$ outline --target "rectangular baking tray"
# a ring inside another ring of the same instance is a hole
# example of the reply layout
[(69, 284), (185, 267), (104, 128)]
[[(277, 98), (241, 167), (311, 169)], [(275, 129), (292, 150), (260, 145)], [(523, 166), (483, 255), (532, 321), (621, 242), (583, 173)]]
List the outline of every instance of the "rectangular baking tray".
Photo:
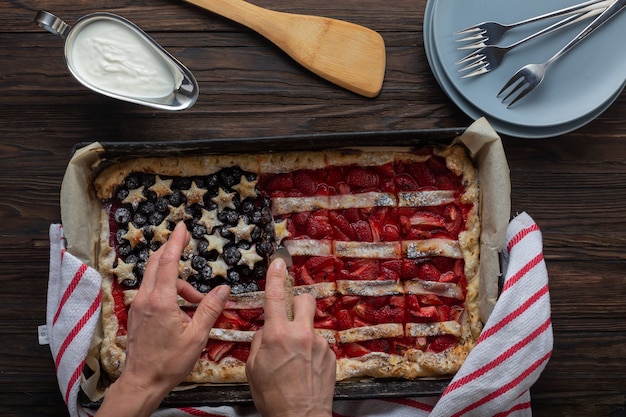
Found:
[[(246, 138), (205, 139), (185, 141), (142, 142), (100, 142), (104, 150), (100, 157), (104, 166), (111, 162), (140, 157), (164, 157), (219, 153), (250, 153), (318, 150), (327, 149), (374, 147), (417, 147), (431, 144), (446, 145), (451, 143), (454, 138), (464, 132), (465, 128), (408, 130), (394, 131), (374, 131), (351, 133), (316, 134)], [(378, 379), (368, 378), (357, 381), (345, 381), (336, 383), (334, 400), (437, 396), (442, 394), (452, 378), (433, 379), (427, 378), (414, 380)], [(199, 386), (188, 390), (174, 391), (167, 395), (162, 403), (162, 407), (237, 405), (249, 404), (253, 401), (247, 384), (214, 384)], [(98, 408), (101, 401), (91, 401), (81, 390), (79, 397), (81, 405), (88, 408)], [(77, 143), (72, 150), (72, 153), (91, 143)]]

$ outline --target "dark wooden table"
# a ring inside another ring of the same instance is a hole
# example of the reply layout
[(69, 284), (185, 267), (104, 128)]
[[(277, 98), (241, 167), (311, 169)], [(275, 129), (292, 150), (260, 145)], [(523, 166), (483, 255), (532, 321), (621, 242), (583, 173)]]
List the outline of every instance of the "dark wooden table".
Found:
[[(0, 296), (0, 416), (67, 416), (56, 382), (54, 366), (48, 347), (38, 345), (37, 326), (45, 323), (49, 252), (48, 226), (60, 221), (59, 189), (73, 144), (88, 141), (161, 141), (342, 132), (462, 127), (472, 123), (445, 95), (430, 72), (423, 48), (422, 21), (426, 0), (355, 0), (333, 1), (307, 0), (262, 0), (256, 4), (288, 12), (323, 15), (362, 24), (382, 33), (387, 46), (387, 69), (383, 92), (373, 100), (345, 91), (305, 71), (267, 41), (239, 25), (176, 0), (111, 0), (99, 5), (93, 2), (53, 0), (6, 0), (0, 3)], [(533, 140), (502, 137), (511, 167), (512, 214), (527, 210), (543, 230), (552, 301), (555, 342), (553, 357), (532, 392), (535, 416), (625, 416), (626, 372), (626, 93), (622, 93), (613, 106), (596, 120), (575, 132), (556, 138)], [(138, 24), (193, 71), (201, 87), (200, 99), (192, 109), (174, 114), (115, 101), (95, 94), (78, 85), (65, 68), (62, 55), (62, 40), (31, 23), (38, 9), (47, 9), (70, 23), (90, 12), (107, 11), (123, 15)]]

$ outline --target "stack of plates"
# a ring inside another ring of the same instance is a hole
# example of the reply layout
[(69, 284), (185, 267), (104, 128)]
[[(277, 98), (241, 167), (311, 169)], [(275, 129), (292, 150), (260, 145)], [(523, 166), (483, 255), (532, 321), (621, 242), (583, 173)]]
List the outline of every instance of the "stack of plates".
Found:
[[(617, 15), (549, 68), (543, 83), (523, 99), (508, 109), (496, 95), (509, 78), (526, 63), (543, 63), (581, 31), (592, 19), (580, 22), (526, 43), (510, 51), (500, 66), (489, 73), (463, 80), (455, 63), (471, 51), (457, 50), (459, 37), (454, 32), (484, 21), (494, 20), (504, 23), (511, 23), (577, 3), (572, 0), (556, 0), (548, 2), (541, 0), (508, 1), (498, 0), (428, 0), (424, 16), (424, 39), (426, 55), (434, 75), (443, 90), (459, 108), (472, 118), (486, 117), (495, 130), (503, 134), (524, 138), (543, 138), (557, 136), (577, 129), (593, 120), (609, 107), (620, 94), (626, 83), (626, 12)], [(556, 21), (550, 20), (513, 29), (500, 41), (499, 45), (508, 45)]]

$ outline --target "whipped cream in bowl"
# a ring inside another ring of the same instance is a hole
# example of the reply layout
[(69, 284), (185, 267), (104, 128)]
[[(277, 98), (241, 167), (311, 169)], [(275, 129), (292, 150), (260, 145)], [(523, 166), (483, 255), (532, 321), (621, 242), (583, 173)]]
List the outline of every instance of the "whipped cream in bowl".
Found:
[(190, 71), (136, 25), (124, 18), (114, 14), (103, 12), (93, 13), (82, 17), (71, 27), (55, 16), (45, 11), (40, 11), (35, 20), (42, 28), (65, 38), (64, 52), (66, 65), (71, 73), (81, 84), (103, 95), (129, 102), (167, 110), (180, 110), (192, 107), (198, 96), (198, 84)]

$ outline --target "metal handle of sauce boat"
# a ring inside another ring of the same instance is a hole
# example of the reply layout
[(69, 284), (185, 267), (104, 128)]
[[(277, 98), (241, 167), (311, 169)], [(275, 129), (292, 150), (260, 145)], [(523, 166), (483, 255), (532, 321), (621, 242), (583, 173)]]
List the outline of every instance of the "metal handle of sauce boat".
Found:
[(49, 32), (62, 37), (65, 37), (71, 28), (70, 26), (61, 19), (54, 15), (46, 11), (41, 10), (37, 14), (34, 20), (38, 25)]

